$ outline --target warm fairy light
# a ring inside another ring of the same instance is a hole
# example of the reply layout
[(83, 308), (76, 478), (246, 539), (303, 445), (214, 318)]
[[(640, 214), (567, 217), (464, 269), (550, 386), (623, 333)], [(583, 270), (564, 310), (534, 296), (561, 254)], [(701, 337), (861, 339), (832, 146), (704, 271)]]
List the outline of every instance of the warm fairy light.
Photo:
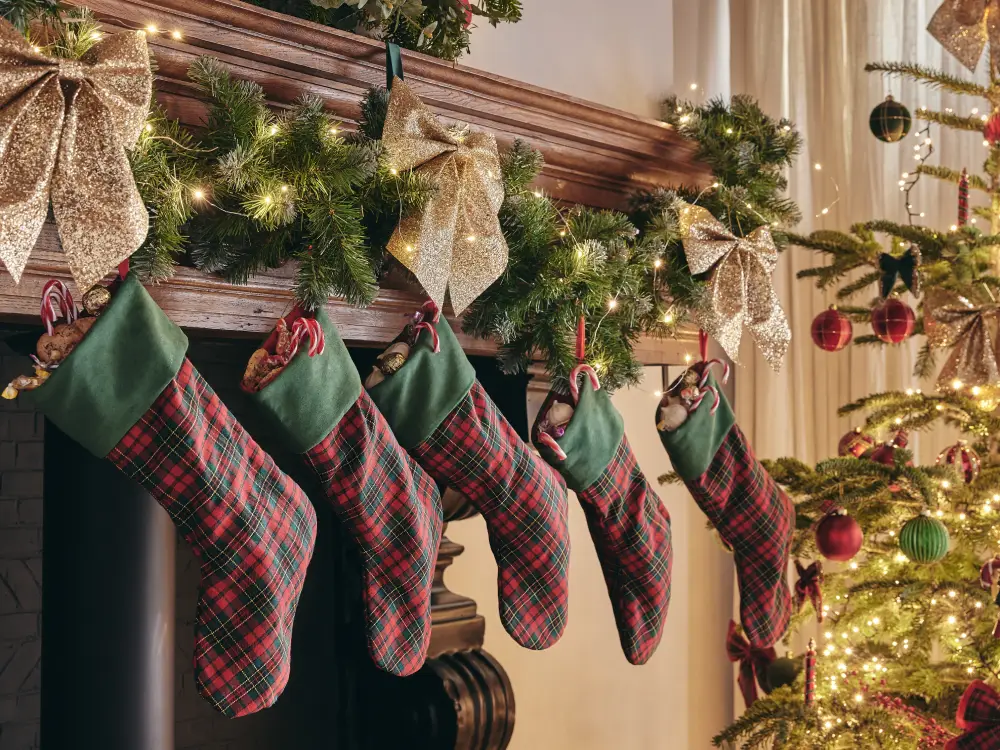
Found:
[(733, 133), (733, 129), (731, 128), (727, 128), (725, 132), (727, 133), (725, 134), (731, 134)]
[(270, 195), (266, 195), (263, 200), (265, 204), (270, 205), (273, 201), (272, 197)]
[(878, 617), (874, 617), (872, 621), (875, 626), (876, 624), (876, 626), (880, 624), (880, 618)]
[(833, 633), (828, 631), (824, 633), (824, 637), (827, 639), (832, 639), (833, 637)]
[[(946, 479), (941, 481), (941, 488), (946, 489), (950, 488), (950, 481)], [(941, 513), (941, 511), (938, 512)]]
[(171, 37), (175, 40), (179, 41), (183, 39), (181, 31), (177, 30), (175, 30), (171, 32)]
[(860, 632), (858, 627), (857, 626), (853, 626), (855, 627), (852, 627), (852, 632), (856, 634)]
[(854, 697), (855, 702), (859, 703), (863, 702), (863, 695), (860, 693), (856, 693)]
[(814, 164), (814, 169), (817, 171), (821, 171), (822, 169), (822, 165), (818, 162)]
[(274, 136), (275, 135), (279, 132), (279, 129), (277, 125), (272, 125), (269, 130), (270, 135)]
[(943, 517), (944, 516), (944, 512), (941, 510), (937, 510), (935, 515), (939, 518)]
[(192, 193), (194, 199), (201, 201), (205, 198), (205, 192), (201, 189), (194, 189)]
[(906, 389), (905, 394), (908, 396), (913, 396), (915, 391), (911, 388), (907, 388), (909, 389)]
[(690, 119), (690, 116), (685, 114), (680, 117), (679, 120), (680, 123), (683, 124), (687, 123)]
[(653, 265), (655, 269), (658, 269), (662, 267), (662, 260), (658, 258), (654, 261)]
[(411, 245), (406, 245), (405, 249), (407, 253), (412, 253), (414, 250), (413, 246)]
[(957, 592), (953, 590), (952, 590), (948, 592), (949, 599), (950, 598), (956, 598), (957, 596)]
[(560, 237), (562, 237), (566, 236), (567, 233), (565, 229), (563, 229), (558, 232), (558, 233)]
[(897, 553), (895, 557), (895, 562), (902, 564), (910, 561), (905, 554), (901, 553)]
[(960, 521), (961, 519), (963, 522), (966, 518), (966, 514), (964, 513), (960, 513), (958, 517)]
[(937, 404), (935, 407), (937, 411), (942, 411), (944, 410), (944, 406), (941, 404)]
[(858, 568), (858, 564), (855, 562), (851, 562), (850, 565), (851, 570), (857, 570)]
[(398, 175), (398, 170), (394, 168), (390, 168), (390, 174), (394, 176), (397, 175)]
[(654, 396), (657, 398), (662, 398), (663, 393), (661, 390), (657, 390), (655, 391), (654, 392)]
[(476, 241), (477, 237), (474, 235), (469, 235), (465, 238), (468, 243), (473, 243)]
[(684, 355), (684, 360), (686, 364), (690, 364), (693, 358), (691, 354), (689, 353), (688, 353)]
[(897, 417), (894, 421), (896, 425), (901, 425), (903, 421), (901, 417)]
[(954, 224), (950, 226), (950, 231), (953, 231), (951, 232), (957, 231), (958, 227), (958, 226)]
[(962, 381), (958, 379), (952, 380), (951, 387), (955, 390), (961, 390), (964, 385)]
[(158, 29), (155, 25), (151, 24), (145, 28), (146, 32), (151, 33), (149, 34), (154, 34), (158, 33)]
[(789, 132), (791, 130), (791, 126), (787, 125), (786, 124), (783, 128), (784, 133), (785, 132)]
[(980, 395), (982, 389), (978, 386), (974, 386), (971, 390), (972, 396), (976, 396)]
[(673, 322), (673, 318), (672, 314), (668, 313), (667, 312), (664, 316), (663, 322), (668, 325), (672, 323)]
[(948, 617), (948, 624), (952, 624), (952, 625), (956, 623), (956, 617), (953, 615)]
[(690, 90), (694, 91), (698, 89), (698, 84), (693, 82), (693, 83), (690, 84)]
[(930, 137), (926, 137), (928, 138), (925, 138), (924, 143), (926, 145), (930, 145), (932, 144), (932, 140)]
[(607, 305), (609, 309), (610, 310), (614, 310), (617, 306), (618, 304), (617, 299), (613, 298), (611, 298), (610, 300), (609, 298)]
[(974, 668), (970, 666), (966, 670), (968, 674), (972, 674), (976, 671), (975, 670)]
[(287, 193), (289, 189), (290, 188), (286, 185), (282, 185), (281, 188), (280, 187), (282, 193)]
[(146, 122), (145, 127), (146, 132), (152, 132), (154, 128), (152, 124), (151, 123), (147, 123)]
[(720, 184), (719, 182), (714, 182), (712, 185), (713, 188), (718, 188)]
[(851, 656), (853, 653), (853, 649), (851, 648), (845, 648), (844, 651), (847, 656)]
[(535, 190), (533, 194), (534, 194), (534, 197), (538, 198), (542, 198), (543, 193), (539, 190)]
[(339, 133), (339, 129), (335, 126), (331, 126), (329, 129), (330, 134), (335, 136)]
[(979, 609), (983, 606), (982, 602), (978, 601), (976, 601), (974, 605), (976, 607), (975, 608)]
[(936, 598), (932, 598), (931, 601), (931, 605), (935, 605), (937, 604), (937, 600)]

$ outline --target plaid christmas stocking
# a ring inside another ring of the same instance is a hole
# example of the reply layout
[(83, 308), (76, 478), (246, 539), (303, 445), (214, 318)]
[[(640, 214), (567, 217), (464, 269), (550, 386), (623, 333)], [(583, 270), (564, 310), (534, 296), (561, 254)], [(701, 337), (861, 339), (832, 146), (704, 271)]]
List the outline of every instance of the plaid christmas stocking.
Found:
[[(316, 312), (308, 353), (302, 346), (276, 378), (251, 396), (293, 452), (300, 453), (317, 474), (341, 522), (351, 531), (361, 553), (369, 653), (380, 669), (398, 675), (411, 675), (423, 666), (431, 634), (431, 589), (443, 522), (441, 500), (435, 483), (401, 448), (382, 415), (362, 387), (358, 373), (336, 329), (323, 310)], [(288, 317), (294, 328), (307, 321)], [(264, 348), (271, 349), (275, 343), (273, 335)]]
[(135, 278), (129, 275), (84, 339), (42, 386), (21, 396), (96, 456), (106, 458), (148, 490), (168, 513), (200, 560), (202, 577), (196, 625), (195, 666), (199, 691), (217, 710), (230, 717), (246, 715), (273, 705), (285, 687), (289, 674), (293, 618), (315, 542), (315, 512), (304, 493), (249, 436), (186, 358), (187, 339), (181, 331), (167, 318)]
[(422, 321), (403, 332), (409, 354), (399, 369), (369, 390), (402, 445), (431, 476), (460, 492), (480, 511), (487, 523), (491, 547), (499, 568), (498, 582), (501, 619), (507, 632), (521, 645), (533, 649), (546, 649), (558, 640), (566, 626), (569, 550), (566, 489), (562, 480), (525, 445), (482, 388), (449, 325), (427, 305)]
[[(673, 386), (664, 397), (665, 402), (679, 392), (688, 414), (680, 425), (671, 430), (660, 420), (660, 437), (674, 468), (723, 540), (734, 552), (740, 595), (740, 609), (742, 625), (752, 646), (769, 647), (781, 638), (787, 628), (792, 609), (792, 601), (786, 578), (795, 514), (791, 502), (757, 460), (744, 435), (737, 425), (731, 408), (708, 369), (708, 362), (693, 365)], [(677, 408), (678, 403), (665, 408)]]
[[(543, 457), (560, 472), (581, 503), (599, 558), (613, 608), (622, 647), (629, 662), (643, 665), (653, 654), (662, 636), (670, 599), (672, 553), (670, 516), (641, 472), (624, 433), (624, 422), (591, 368), (583, 364), (571, 373), (572, 401), (568, 405), (563, 395), (551, 392), (543, 404), (533, 430), (533, 438)], [(560, 410), (570, 419), (567, 423), (554, 415)], [(578, 376), (585, 375), (583, 388), (578, 388)]]

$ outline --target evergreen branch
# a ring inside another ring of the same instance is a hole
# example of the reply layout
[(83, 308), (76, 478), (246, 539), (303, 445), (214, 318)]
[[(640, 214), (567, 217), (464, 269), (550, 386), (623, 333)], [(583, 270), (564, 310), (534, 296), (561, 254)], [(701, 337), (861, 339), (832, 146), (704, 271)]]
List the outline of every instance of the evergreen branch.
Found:
[[(923, 174), (955, 184), (959, 183), (961, 179), (962, 173), (956, 170), (947, 167), (922, 164), (915, 171), (916, 173)], [(968, 179), (970, 188), (986, 192), (990, 192), (989, 184), (980, 176), (976, 175), (968, 175)]]
[(930, 110), (923, 108), (917, 111), (917, 117), (923, 120), (936, 123), (949, 128), (974, 132), (981, 132), (983, 127), (983, 121), (977, 116), (963, 116), (953, 112), (943, 112)]
[(989, 89), (973, 81), (948, 74), (942, 71), (918, 64), (895, 62), (876, 62), (865, 64), (865, 72), (876, 72), (905, 77), (915, 81), (927, 84), (933, 88), (942, 89), (953, 93), (988, 98), (990, 93)]

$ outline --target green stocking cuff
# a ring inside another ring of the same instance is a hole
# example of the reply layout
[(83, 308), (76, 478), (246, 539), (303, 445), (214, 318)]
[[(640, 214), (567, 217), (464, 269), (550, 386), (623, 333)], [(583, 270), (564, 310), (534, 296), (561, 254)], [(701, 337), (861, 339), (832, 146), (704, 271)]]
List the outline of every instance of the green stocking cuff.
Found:
[(307, 452), (328, 436), (360, 395), (362, 387), (359, 375), (337, 330), (322, 307), (314, 316), (323, 328), (325, 344), (323, 353), (310, 357), (304, 345), (276, 378), (259, 392), (251, 394), (250, 398), (266, 416), (276, 433), (291, 451), (298, 454)]
[(720, 402), (715, 414), (710, 413), (714, 400), (709, 393), (695, 410), (689, 414), (684, 423), (675, 431), (659, 431), (660, 438), (670, 457), (673, 468), (683, 480), (693, 480), (703, 475), (708, 469), (719, 448), (735, 422), (733, 411), (715, 378), (710, 376), (706, 386), (714, 387), (719, 394)]
[(430, 332), (421, 332), (404, 366), (397, 372), (370, 389), (369, 394), (386, 419), (403, 448), (410, 450), (428, 439), (471, 389), (476, 376), (449, 324), (442, 318), (435, 326), (440, 340), (440, 351), (434, 354)]
[(98, 457), (104, 458), (144, 414), (179, 370), (187, 349), (187, 337), (159, 308), (133, 274), (129, 274), (103, 313), (70, 355), (41, 387), (21, 394), (27, 405), (40, 411), (64, 432)]
[(569, 488), (578, 493), (588, 488), (600, 478), (616, 453), (624, 435), (623, 419), (612, 403), (610, 395), (605, 389), (595, 390), (589, 378), (584, 377), (579, 401), (563, 436), (555, 440), (567, 455), (565, 460), (560, 461), (549, 447), (537, 445), (541, 454), (564, 478)]

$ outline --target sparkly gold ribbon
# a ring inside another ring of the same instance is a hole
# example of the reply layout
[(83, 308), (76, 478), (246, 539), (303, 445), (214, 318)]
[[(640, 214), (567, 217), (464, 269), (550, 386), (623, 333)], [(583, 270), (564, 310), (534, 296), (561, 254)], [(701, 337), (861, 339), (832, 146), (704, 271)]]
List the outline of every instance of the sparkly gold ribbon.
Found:
[(779, 370), (791, 338), (790, 328), (773, 287), (771, 278), (777, 264), (778, 254), (768, 227), (762, 225), (746, 237), (736, 237), (705, 208), (681, 202), (679, 206), (679, 221), (684, 250), (690, 271), (696, 275), (712, 270), (709, 290), (703, 303), (693, 312), (703, 330), (717, 340), (731, 359), (737, 363), (743, 326), (748, 328), (765, 358), (774, 370)]
[(139, 32), (107, 35), (78, 60), (55, 59), (35, 50), (9, 23), (0, 20), (0, 260), (18, 283), (46, 218), (50, 201), (71, 273), (82, 290), (88, 289), (142, 245), (148, 230), (148, 214), (135, 184), (125, 149), (134, 146), (144, 126), (153, 86), (146, 40)]
[(421, 214), (403, 219), (387, 246), (392, 255), (414, 273), (430, 297), (441, 307), (448, 288), (455, 312), (459, 314), (499, 277), (507, 265), (508, 249), (497, 215), (504, 197), (497, 146), (494, 135), (480, 132), (464, 133), (447, 128), (438, 121), (402, 79), (396, 78), (393, 82), (383, 136), (383, 142), (391, 167), (400, 171), (412, 169), (432, 180), (437, 189)]
[(951, 352), (938, 377), (937, 384), (938, 389), (947, 389), (955, 379), (968, 386), (1000, 385), (1000, 370), (991, 330), (1000, 311), (1000, 306), (992, 304), (978, 306), (956, 293), (940, 289), (932, 289), (925, 293), (924, 302), (925, 332), (930, 346), (934, 348), (951, 348)]
[(927, 28), (929, 32), (945, 49), (971, 71), (975, 71), (987, 42), (1000, 50), (1000, 7), (997, 0), (945, 0), (934, 14)]

